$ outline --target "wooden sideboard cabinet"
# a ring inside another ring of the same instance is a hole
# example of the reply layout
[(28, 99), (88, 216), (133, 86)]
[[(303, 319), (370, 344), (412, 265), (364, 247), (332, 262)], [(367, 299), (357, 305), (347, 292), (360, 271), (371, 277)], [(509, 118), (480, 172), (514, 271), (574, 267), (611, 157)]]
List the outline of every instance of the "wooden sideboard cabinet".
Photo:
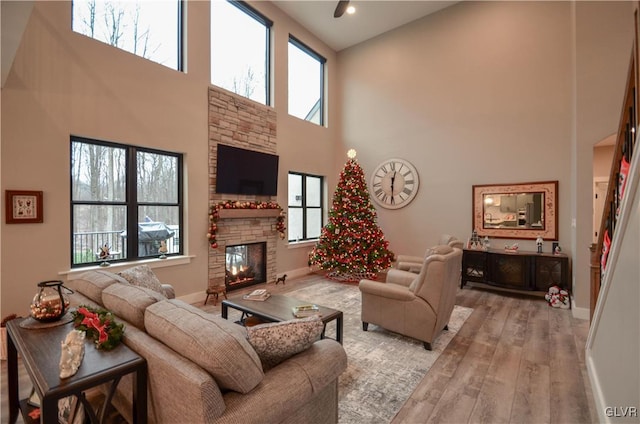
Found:
[(488, 251), (464, 249), (462, 263), (461, 289), (468, 282), (476, 282), (504, 288), (531, 291), (547, 292), (549, 287), (556, 285), (564, 289), (569, 290), (571, 276), (569, 257), (564, 254), (541, 253), (522, 251), (515, 253), (505, 252), (504, 250), (490, 249)]

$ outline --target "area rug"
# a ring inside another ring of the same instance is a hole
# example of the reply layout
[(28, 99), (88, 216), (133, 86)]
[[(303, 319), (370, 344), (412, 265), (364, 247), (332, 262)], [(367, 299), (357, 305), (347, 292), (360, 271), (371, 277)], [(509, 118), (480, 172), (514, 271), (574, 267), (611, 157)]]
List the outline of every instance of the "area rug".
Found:
[[(387, 331), (375, 325), (370, 325), (367, 332), (363, 332), (360, 318), (361, 298), (357, 284), (346, 284), (327, 281), (320, 281), (312, 286), (287, 293), (285, 295), (343, 311), (344, 316), (343, 335), (343, 344), (348, 357), (348, 367), (339, 380), (339, 423), (389, 423), (470, 315), (473, 309), (456, 305), (449, 323), (449, 330), (442, 333), (432, 345), (433, 351), (425, 350), (422, 342)], [(326, 335), (332, 338), (335, 334), (335, 324), (332, 322), (327, 325)]]

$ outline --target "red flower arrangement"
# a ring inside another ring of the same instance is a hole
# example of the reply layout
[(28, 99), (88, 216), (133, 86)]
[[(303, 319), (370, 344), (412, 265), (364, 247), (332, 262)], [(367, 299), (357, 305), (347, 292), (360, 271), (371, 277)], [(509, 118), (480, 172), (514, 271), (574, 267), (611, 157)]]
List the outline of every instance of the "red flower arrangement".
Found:
[(101, 308), (93, 308), (88, 306), (80, 305), (77, 310), (72, 312), (74, 327), (78, 330), (85, 332), (87, 338), (92, 339), (98, 349), (110, 350), (114, 348), (121, 342), (124, 332), (124, 324), (115, 322), (113, 315), (111, 312)]
[(209, 230), (206, 236), (211, 247), (215, 250), (218, 246), (216, 235), (218, 227), (217, 226), (217, 222), (219, 219), (219, 211), (222, 209), (281, 209), (280, 213), (276, 220), (276, 229), (279, 233), (280, 238), (284, 240), (286, 227), (285, 224), (285, 213), (277, 202), (245, 202), (228, 200), (226, 201), (220, 202), (210, 207), (209, 214)]

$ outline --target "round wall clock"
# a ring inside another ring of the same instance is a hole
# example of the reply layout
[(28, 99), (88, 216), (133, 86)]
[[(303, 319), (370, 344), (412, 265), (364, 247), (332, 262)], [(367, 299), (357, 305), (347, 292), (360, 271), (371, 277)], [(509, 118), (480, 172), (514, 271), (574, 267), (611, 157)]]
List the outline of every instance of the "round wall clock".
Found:
[(397, 158), (393, 158), (384, 161), (376, 167), (371, 177), (372, 198), (381, 206), (388, 209), (398, 209), (404, 207), (413, 200), (417, 193), (419, 185), (419, 179), (418, 174), (415, 168), (412, 164), (405, 160)]

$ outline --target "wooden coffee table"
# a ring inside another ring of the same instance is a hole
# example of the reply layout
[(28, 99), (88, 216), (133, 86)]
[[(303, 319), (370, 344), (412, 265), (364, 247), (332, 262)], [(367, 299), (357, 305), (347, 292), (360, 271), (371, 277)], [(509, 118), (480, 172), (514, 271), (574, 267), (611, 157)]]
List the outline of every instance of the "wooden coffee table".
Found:
[[(279, 322), (294, 319), (292, 308), (301, 305), (310, 303), (310, 302), (283, 295), (273, 294), (267, 300), (263, 301), (246, 300), (242, 298), (234, 299), (226, 299), (222, 301), (221, 315), (224, 319), (228, 319), (228, 307), (253, 316), (256, 316), (266, 321), (273, 322)], [(343, 322), (343, 315), (342, 311), (318, 305), (321, 318), (326, 328), (327, 323), (336, 320), (336, 336), (335, 340), (342, 344)], [(324, 330), (322, 336), (324, 339)]]

